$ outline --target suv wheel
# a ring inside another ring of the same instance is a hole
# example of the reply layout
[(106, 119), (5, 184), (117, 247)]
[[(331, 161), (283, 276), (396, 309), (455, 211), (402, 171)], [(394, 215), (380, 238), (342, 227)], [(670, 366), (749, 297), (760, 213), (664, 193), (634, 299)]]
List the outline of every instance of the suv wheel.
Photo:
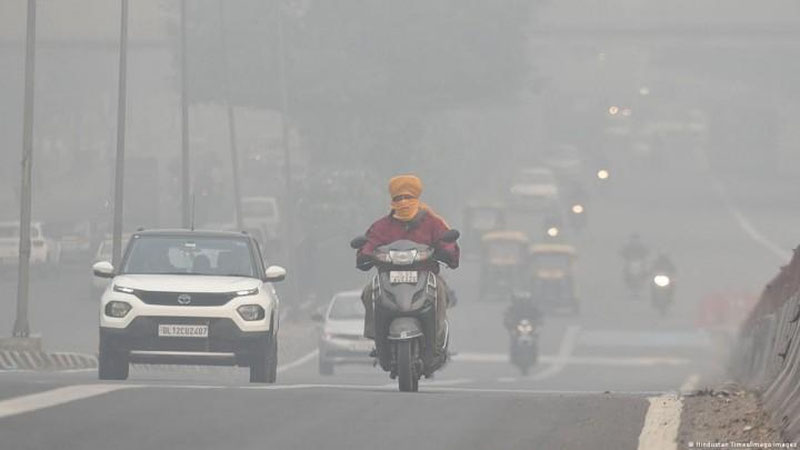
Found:
[(102, 380), (124, 380), (128, 378), (129, 374), (129, 365), (128, 356), (126, 352), (115, 349), (101, 335), (98, 362), (98, 378)]
[(250, 382), (257, 383), (275, 383), (277, 378), (277, 336), (270, 336), (264, 341), (257, 344), (251, 357), (250, 366)]

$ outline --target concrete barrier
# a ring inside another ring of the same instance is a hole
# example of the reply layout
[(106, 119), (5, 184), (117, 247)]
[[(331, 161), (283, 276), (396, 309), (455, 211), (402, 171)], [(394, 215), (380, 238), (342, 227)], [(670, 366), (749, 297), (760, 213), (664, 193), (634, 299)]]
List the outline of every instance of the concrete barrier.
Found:
[(756, 306), (744, 322), (740, 330), (730, 364), (731, 373), (741, 383), (760, 394), (765, 408), (785, 438), (794, 442), (800, 441), (800, 248), (794, 250), (792, 261), (782, 268), (777, 276), (767, 284)]

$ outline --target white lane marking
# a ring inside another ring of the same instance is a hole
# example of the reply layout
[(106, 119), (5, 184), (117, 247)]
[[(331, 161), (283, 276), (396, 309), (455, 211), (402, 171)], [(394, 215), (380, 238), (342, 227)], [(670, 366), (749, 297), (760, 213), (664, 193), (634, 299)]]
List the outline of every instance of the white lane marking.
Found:
[(686, 379), (680, 388), (680, 393), (689, 393), (695, 391), (697, 388), (700, 378), (699, 374), (692, 374)]
[(639, 439), (638, 450), (676, 450), (678, 433), (683, 405), (682, 400), (679, 396), (673, 393), (649, 398), (649, 407), (646, 414), (644, 424)]
[(312, 360), (318, 356), (319, 351), (320, 350), (316, 349), (301, 357), (294, 361), (277, 367), (277, 372), (281, 373), (303, 365), (307, 363)]
[(571, 325), (566, 330), (557, 355), (555, 359), (550, 366), (541, 371), (534, 374), (530, 377), (531, 380), (540, 381), (554, 376), (562, 371), (566, 367), (566, 362), (571, 356), (576, 346), (581, 327), (577, 325)]
[(0, 419), (29, 412), (35, 411), (71, 402), (101, 395), (120, 390), (140, 387), (136, 385), (112, 384), (90, 384), (88, 385), (77, 385), (58, 388), (39, 393), (22, 396), (0, 401)]
[(742, 212), (735, 204), (731, 198), (726, 188), (720, 180), (712, 176), (712, 186), (721, 198), (724, 205), (733, 216), (742, 230), (753, 240), (768, 250), (782, 261), (788, 261), (791, 257), (791, 253), (775, 243), (762, 234)]
[[(539, 358), (540, 363), (554, 364), (558, 362), (569, 365), (612, 366), (648, 366), (669, 365), (674, 366), (687, 365), (691, 362), (689, 359), (674, 357), (586, 357), (572, 356), (565, 358), (549, 355), (544, 355)], [(470, 363), (509, 363), (508, 354), (494, 353), (460, 353), (452, 359), (455, 362)]]

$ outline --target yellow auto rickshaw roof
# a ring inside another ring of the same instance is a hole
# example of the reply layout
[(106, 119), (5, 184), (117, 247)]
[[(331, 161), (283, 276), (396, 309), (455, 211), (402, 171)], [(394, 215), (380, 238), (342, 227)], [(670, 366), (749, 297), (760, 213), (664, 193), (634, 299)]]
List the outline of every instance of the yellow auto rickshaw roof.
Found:
[(488, 232), (483, 235), (481, 240), (484, 242), (497, 241), (514, 241), (522, 243), (530, 242), (526, 234), (522, 232), (518, 231), (509, 231), (502, 230), (498, 231), (494, 231)]
[(543, 254), (547, 253), (554, 254), (552, 253), (565, 254), (575, 256), (577, 253), (575, 247), (565, 244), (533, 244), (530, 248), (530, 254)]

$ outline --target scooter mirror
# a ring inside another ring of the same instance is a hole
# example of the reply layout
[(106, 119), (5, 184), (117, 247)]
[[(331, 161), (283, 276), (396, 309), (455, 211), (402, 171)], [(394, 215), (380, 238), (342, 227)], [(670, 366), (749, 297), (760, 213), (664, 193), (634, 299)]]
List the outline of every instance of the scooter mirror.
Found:
[(452, 243), (458, 240), (460, 236), (460, 232), (459, 231), (454, 229), (450, 229), (443, 234), (440, 240), (447, 243)]
[(363, 247), (368, 241), (368, 239), (364, 236), (359, 236), (350, 241), (350, 247), (353, 249), (359, 249)]

